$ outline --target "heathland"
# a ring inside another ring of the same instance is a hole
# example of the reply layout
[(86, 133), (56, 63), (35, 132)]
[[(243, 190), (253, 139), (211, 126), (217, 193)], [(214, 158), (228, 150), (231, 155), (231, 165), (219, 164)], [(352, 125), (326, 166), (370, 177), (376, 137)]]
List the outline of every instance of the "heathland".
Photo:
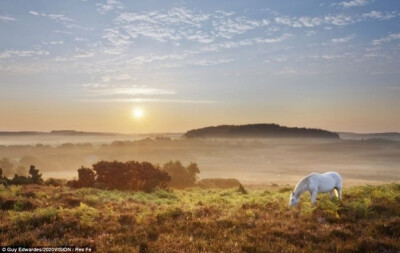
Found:
[(400, 184), (388, 184), (376, 186), (345, 187), (342, 201), (320, 194), (316, 206), (310, 206), (308, 194), (304, 194), (299, 206), (288, 208), (288, 198), (292, 188), (273, 185), (261, 190), (244, 190), (243, 188), (217, 189), (156, 190), (150, 193), (89, 188), (73, 189), (53, 181), (51, 185), (0, 186), (0, 245), (14, 246), (59, 246), (63, 245), (92, 246), (99, 252), (398, 252), (400, 248)]

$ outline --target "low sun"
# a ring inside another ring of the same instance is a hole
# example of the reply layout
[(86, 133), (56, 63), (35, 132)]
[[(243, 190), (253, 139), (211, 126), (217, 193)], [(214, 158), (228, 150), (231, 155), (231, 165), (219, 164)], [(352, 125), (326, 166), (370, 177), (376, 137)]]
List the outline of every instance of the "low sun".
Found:
[(142, 108), (135, 108), (133, 111), (133, 117), (137, 119), (139, 119), (143, 118), (144, 114), (144, 112)]

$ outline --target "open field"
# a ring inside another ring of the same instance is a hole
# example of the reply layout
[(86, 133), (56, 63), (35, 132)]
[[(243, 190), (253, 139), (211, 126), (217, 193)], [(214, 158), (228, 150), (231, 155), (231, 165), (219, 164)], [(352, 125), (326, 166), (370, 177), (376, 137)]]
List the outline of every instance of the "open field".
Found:
[(86, 188), (74, 190), (64, 186), (20, 186), (0, 187), (0, 245), (36, 246), (41, 245), (56, 245), (94, 246), (98, 252), (398, 252), (400, 248), (400, 184), (388, 184), (377, 186), (361, 186), (344, 189), (343, 201), (330, 200), (327, 195), (319, 195), (317, 205), (313, 208), (309, 203), (308, 194), (304, 194), (298, 207), (288, 208), (288, 198), (291, 188), (276, 186), (261, 190), (250, 190), (246, 193), (237, 189), (220, 190), (214, 189), (158, 190), (151, 193), (111, 191)]

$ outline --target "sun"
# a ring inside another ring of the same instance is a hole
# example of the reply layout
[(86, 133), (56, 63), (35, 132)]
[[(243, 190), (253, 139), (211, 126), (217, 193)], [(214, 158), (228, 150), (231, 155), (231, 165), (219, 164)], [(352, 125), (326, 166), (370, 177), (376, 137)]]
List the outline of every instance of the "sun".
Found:
[(139, 108), (134, 108), (132, 114), (133, 112), (133, 117), (136, 119), (140, 119), (144, 117), (144, 113), (143, 109), (138, 107)]

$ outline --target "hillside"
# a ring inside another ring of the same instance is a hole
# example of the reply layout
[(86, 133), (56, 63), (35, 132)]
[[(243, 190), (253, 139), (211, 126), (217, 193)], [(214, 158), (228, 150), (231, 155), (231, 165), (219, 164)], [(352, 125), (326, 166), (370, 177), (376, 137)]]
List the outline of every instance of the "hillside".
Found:
[(400, 248), (398, 237), (400, 232), (400, 184), (388, 184), (380, 186), (362, 186), (344, 189), (343, 201), (330, 200), (328, 194), (319, 194), (316, 207), (309, 206), (309, 194), (304, 194), (298, 207), (288, 208), (288, 198), (292, 187), (253, 190), (244, 193), (234, 188), (226, 190), (206, 189), (170, 190), (171, 191), (158, 190), (151, 193), (111, 191), (88, 188), (73, 190), (64, 186), (20, 186), (0, 187), (0, 246), (56, 246), (69, 245), (94, 247), (97, 252), (272, 252), (398, 252)]
[(190, 130), (183, 135), (188, 138), (257, 138), (322, 138), (339, 139), (339, 134), (320, 129), (306, 128), (289, 127), (281, 126), (277, 124), (250, 124), (246, 125), (223, 125)]

